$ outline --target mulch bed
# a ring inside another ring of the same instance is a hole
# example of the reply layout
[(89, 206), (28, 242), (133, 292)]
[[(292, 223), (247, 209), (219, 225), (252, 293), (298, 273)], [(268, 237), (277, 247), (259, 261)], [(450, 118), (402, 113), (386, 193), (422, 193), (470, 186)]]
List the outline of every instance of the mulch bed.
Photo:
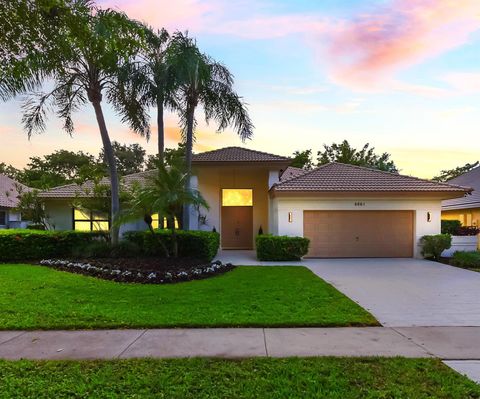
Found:
[(39, 262), (40, 265), (51, 267), (55, 269), (120, 282), (130, 282), (148, 284), (163, 284), (181, 282), (202, 279), (227, 272), (236, 267), (229, 263), (224, 264), (219, 261), (212, 262), (208, 262), (192, 258), (158, 258), (150, 257), (148, 258), (113, 258), (79, 259), (72, 260), (66, 259), (44, 259)]

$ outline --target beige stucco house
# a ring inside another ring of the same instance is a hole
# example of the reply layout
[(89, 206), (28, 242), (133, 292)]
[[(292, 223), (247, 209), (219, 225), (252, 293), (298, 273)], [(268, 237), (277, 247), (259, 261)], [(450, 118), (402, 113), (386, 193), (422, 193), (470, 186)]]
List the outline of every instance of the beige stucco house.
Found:
[[(472, 189), (456, 185), (435, 182), (351, 165), (331, 163), (309, 171), (290, 167), (290, 158), (237, 147), (229, 147), (194, 155), (192, 185), (200, 191), (210, 205), (210, 210), (191, 210), (190, 229), (209, 230), (214, 229), (220, 233), (222, 249), (253, 249), (255, 237), (260, 231), (277, 235), (304, 236), (311, 240), (309, 257), (420, 257), (419, 239), (424, 235), (440, 233), (441, 209), (442, 200), (464, 197)], [(42, 195), (46, 201), (47, 211), (56, 227), (61, 229), (105, 227), (108, 221), (100, 216), (72, 209), (71, 200), (78, 188), (75, 184), (46, 191)], [(143, 181), (147, 172), (126, 177), (125, 181)], [(145, 228), (140, 223), (124, 226), (123, 230)]]

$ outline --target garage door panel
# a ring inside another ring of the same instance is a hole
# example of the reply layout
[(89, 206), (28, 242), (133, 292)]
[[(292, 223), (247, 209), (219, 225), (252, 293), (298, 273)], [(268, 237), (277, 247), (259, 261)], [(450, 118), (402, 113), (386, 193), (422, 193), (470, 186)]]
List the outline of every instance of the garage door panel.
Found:
[(413, 257), (413, 211), (304, 211), (304, 236), (310, 239), (310, 249), (307, 256), (312, 257)]

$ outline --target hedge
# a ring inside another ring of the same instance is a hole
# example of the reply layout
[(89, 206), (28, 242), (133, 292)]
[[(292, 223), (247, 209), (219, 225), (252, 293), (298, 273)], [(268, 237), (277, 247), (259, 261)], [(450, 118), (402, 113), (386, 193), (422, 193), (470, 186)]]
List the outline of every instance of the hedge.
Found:
[(453, 254), (452, 260), (451, 258), (450, 262), (451, 264), (459, 267), (472, 268), (480, 268), (480, 252), (476, 251), (474, 252), (470, 252), (458, 251)]
[(451, 244), (452, 238), (450, 234), (438, 234), (436, 235), (429, 235), (421, 237), (422, 252), (422, 256), (428, 259), (439, 260), (441, 253), (445, 250), (450, 248)]
[(310, 241), (306, 238), (302, 237), (278, 236), (270, 235), (258, 235), (256, 238), (256, 247), (258, 260), (265, 261), (292, 261), (301, 260), (302, 257), (307, 254)]
[(50, 257), (62, 257), (71, 255), (75, 249), (82, 246), (105, 237), (105, 233), (99, 233), (72, 231), (47, 231), (20, 229), (13, 229), (9, 230), (0, 230), (0, 261), (11, 261), (33, 259), (42, 259)]
[(441, 220), (441, 232), (442, 234), (446, 234), (455, 235), (455, 233), (462, 225), (460, 221), (458, 220)]
[[(220, 243), (220, 237), (217, 232), (201, 231), (192, 231), (176, 230), (178, 242), (178, 251), (179, 257), (193, 257), (207, 261), (211, 261), (216, 255), (218, 251)], [(171, 230), (155, 230), (156, 238), (150, 231), (136, 231), (126, 232), (122, 238), (135, 244), (140, 248), (142, 252), (148, 255), (165, 256), (164, 250), (157, 240), (159, 239), (164, 243), (167, 248), (172, 249), (172, 243), (171, 238), (172, 234)]]

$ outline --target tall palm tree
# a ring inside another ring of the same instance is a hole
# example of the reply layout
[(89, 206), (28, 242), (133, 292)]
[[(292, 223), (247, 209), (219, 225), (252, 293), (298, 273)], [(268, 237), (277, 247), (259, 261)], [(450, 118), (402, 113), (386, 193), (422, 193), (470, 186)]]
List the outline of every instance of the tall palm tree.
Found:
[[(252, 137), (254, 127), (250, 118), (245, 104), (240, 96), (235, 91), (233, 87), (234, 79), (230, 71), (223, 65), (200, 51), (193, 40), (188, 35), (177, 32), (173, 38), (171, 47), (172, 67), (176, 70), (177, 84), (177, 97), (181, 114), (181, 120), (186, 148), (185, 158), (187, 174), (191, 175), (192, 153), (196, 120), (195, 113), (198, 106), (202, 106), (207, 124), (212, 120), (217, 121), (219, 133), (231, 125), (243, 141)], [(184, 229), (189, 229), (189, 209), (185, 206), (183, 217), (183, 225)], [(190, 179), (186, 179), (187, 189), (190, 189)]]
[[(142, 106), (136, 99), (126, 96), (119, 83), (118, 78), (123, 65), (129, 62), (138, 53), (141, 33), (137, 24), (129, 20), (124, 14), (110, 10), (97, 9), (92, 6), (88, 11), (68, 20), (67, 27), (60, 33), (62, 44), (66, 39), (69, 46), (58, 46), (57, 53), (58, 61), (51, 69), (41, 69), (32, 75), (37, 81), (30, 85), (21, 84), (17, 87), (39, 88), (42, 82), (53, 80), (53, 87), (50, 91), (30, 94), (24, 105), (23, 124), (30, 138), (33, 133), (46, 131), (46, 111), (53, 107), (56, 115), (64, 121), (63, 128), (69, 135), (74, 132), (72, 113), (89, 102), (94, 110), (108, 167), (111, 189), (111, 217), (113, 221), (120, 209), (118, 176), (115, 159), (103, 111), (102, 103), (105, 98), (121, 116), (123, 122), (128, 122), (132, 129), (144, 135), (149, 135), (148, 119)], [(113, 224), (111, 233), (112, 243), (118, 242), (118, 228)], [(12, 89), (10, 94), (19, 94)], [(4, 93), (6, 87), (2, 87)]]
[(141, 104), (147, 107), (155, 107), (157, 112), (158, 146), (158, 157), (163, 163), (164, 159), (165, 144), (164, 121), (164, 112), (165, 108), (176, 109), (177, 106), (174, 98), (175, 84), (175, 70), (171, 67), (169, 53), (170, 38), (168, 33), (165, 29), (157, 30), (142, 24), (144, 31), (144, 46), (135, 62), (127, 64), (123, 75), (123, 83), (129, 96), (134, 97), (138, 97)]

